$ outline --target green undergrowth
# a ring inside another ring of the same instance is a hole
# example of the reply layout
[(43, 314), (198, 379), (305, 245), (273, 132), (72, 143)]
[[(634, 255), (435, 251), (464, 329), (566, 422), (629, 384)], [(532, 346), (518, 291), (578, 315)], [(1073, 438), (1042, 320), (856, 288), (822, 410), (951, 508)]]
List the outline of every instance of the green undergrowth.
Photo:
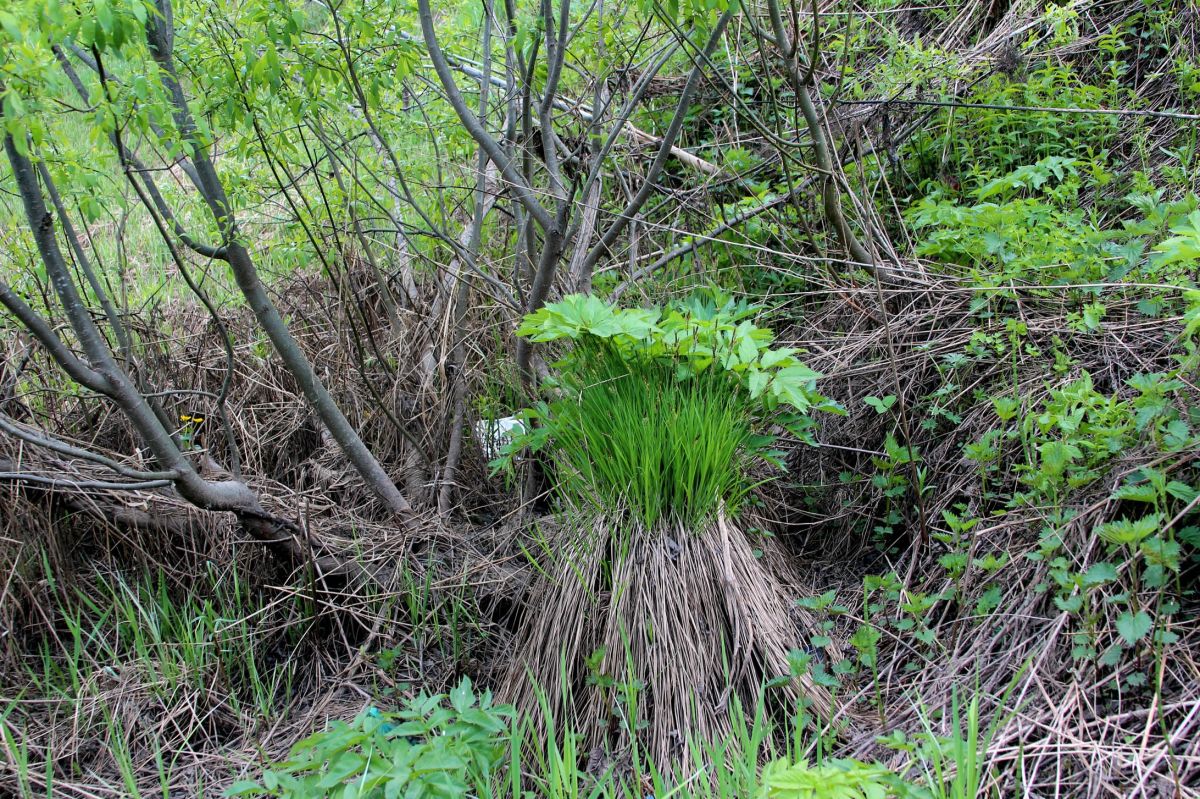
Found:
[[(169, 587), (164, 576), (138, 578), (99, 570), (75, 579), (72, 586), (61, 585), (46, 564), (46, 583), (56, 600), (46, 607), (48, 627), (28, 633), (38, 637), (6, 668), (0, 690), (0, 737), (22, 797), (59, 796), (60, 784), (81, 782), (107, 787), (127, 796), (149, 795), (145, 777), (153, 771), (162, 796), (187, 759), (182, 752), (199, 741), (235, 739), (246, 729), (279, 718), (294, 699), (302, 662), (288, 657), (265, 657), (269, 647), (286, 651), (297, 643), (274, 626), (278, 620), (258, 593), (234, 569), (223, 573), (211, 568), (186, 595)], [(98, 749), (71, 745), (72, 741), (94, 741)]]
[(120, 572), (95, 565), (65, 578), (44, 561), (42, 624), (29, 625), (18, 642), (10, 639), (0, 670), (0, 763), (20, 799), (69, 795), (81, 784), (129, 797), (216, 796), (230, 778), (223, 772), (196, 768), (196, 760), (271, 744), (272, 732), (303, 712), (304, 702), (328, 684), (321, 672), (331, 662), (313, 653), (329, 652), (337, 669), (357, 657), (364, 665), (363, 682), (382, 703), (408, 691), (409, 680), (432, 664), (455, 669), (482, 635), (476, 612), (461, 586), (435, 579), (434, 569), (402, 570), (396, 591), (364, 590), (358, 595), (361, 611), (404, 633), (378, 635), (370, 651), (345, 650), (343, 636), (354, 633), (352, 617), (339, 618), (332, 631), (304, 583), (278, 591), (261, 587), (236, 567), (223, 570), (211, 566), (183, 585), (167, 577), (166, 573)]
[[(967, 268), (971, 286), (994, 297), (1016, 298), (1019, 286), (1080, 287), (1070, 292), (1074, 296), (1096, 296), (1105, 285), (1117, 286), (1121, 281), (1148, 284), (1146, 300), (1156, 297), (1175, 303), (1179, 293), (1172, 286), (1185, 287), (1192, 282), (1191, 269), (1200, 254), (1200, 214), (1196, 195), (1189, 193), (1174, 201), (1167, 201), (1162, 190), (1127, 195), (1122, 210), (1135, 216), (1114, 227), (1106, 226), (1099, 217), (1080, 208), (1080, 194), (1085, 182), (1082, 164), (1074, 159), (1051, 155), (990, 180), (971, 192), (967, 199), (953, 199), (938, 190), (913, 205), (905, 215), (912, 229), (922, 234), (915, 251), (921, 256)], [(1085, 327), (1095, 329), (1097, 324), (1090, 321)]]
[(921, 710), (924, 726), (915, 735), (893, 734), (879, 742), (903, 756), (901, 767), (828, 756), (822, 740), (808, 725), (812, 718), (802, 713), (793, 718), (786, 745), (779, 750), (762, 694), (752, 709), (735, 700), (730, 707), (732, 734), (724, 740), (700, 744), (689, 740), (682, 765), (664, 772), (635, 745), (627, 760), (585, 765), (591, 759), (578, 748), (578, 736), (569, 731), (556, 734), (553, 724), (538, 746), (521, 746), (529, 733), (527, 721), (464, 678), (449, 694), (419, 694), (394, 711), (370, 707), (348, 722), (336, 721), (295, 744), (287, 758), (268, 764), (257, 777), (235, 781), (224, 796), (285, 799), (376, 799), (477, 796), (495, 799), (644, 799), (648, 797), (706, 799), (969, 799), (985, 789), (990, 776), (983, 759), (1001, 717), (983, 718), (979, 695), (961, 703), (956, 690), (948, 728), (940, 733)]
[(181, 598), (169, 590), (164, 578), (132, 580), (118, 574), (97, 574), (92, 586), (78, 590), (59, 607), (59, 618), (64, 631), (43, 640), (40, 657), (26, 668), (31, 692), (47, 698), (78, 699), (97, 687), (85, 681), (88, 674), (112, 673), (132, 667), (140, 670), (151, 691), (166, 701), (182, 692), (205, 692), (226, 698), (235, 713), (250, 712), (266, 716), (291, 697), (292, 664), (281, 662), (279, 668), (264, 668), (260, 663), (261, 639), (270, 632), (255, 619), (261, 598), (253, 596), (235, 571), (225, 574), (209, 573), (208, 597), (193, 594)]
[(750, 467), (760, 459), (779, 466), (770, 425), (781, 424), (807, 440), (810, 410), (840, 410), (815, 390), (819, 374), (802, 364), (793, 348), (772, 348), (773, 334), (752, 320), (762, 310), (721, 296), (715, 301), (699, 299), (667, 309), (620, 309), (591, 296), (571, 295), (528, 316), (518, 333), (539, 342), (567, 343), (548, 389), (554, 398), (522, 413), (525, 433), (516, 438), (494, 467), (503, 469), (522, 449), (546, 450), (554, 464), (561, 497), (577, 505), (627, 509), (647, 527), (671, 517), (691, 524), (711, 515), (721, 503), (734, 511), (751, 486)]
[(554, 455), (560, 477), (559, 490), (577, 498), (588, 498), (602, 507), (629, 507), (647, 526), (676, 514), (692, 522), (711, 515), (720, 500), (735, 510), (746, 493), (749, 452), (756, 442), (751, 430), (750, 410), (722, 376), (703, 372), (678, 382), (670, 365), (625, 358), (604, 343), (588, 341), (576, 347), (579, 366), (573, 374), (581, 386), (574, 399), (558, 402), (553, 418)]
[[(292, 746), (290, 754), (243, 775), (211, 772), (187, 784), (204, 795), (314, 799), (388, 799), (392, 797), (445, 797), (643, 799), (648, 796), (688, 799), (859, 799), (969, 797), (989, 778), (981, 759), (997, 723), (981, 716), (979, 696), (954, 705), (949, 728), (941, 711), (925, 711), (926, 722), (908, 735), (894, 734), (879, 742), (900, 754), (901, 766), (832, 757), (832, 733), (801, 707), (781, 731), (764, 692), (750, 708), (735, 698), (730, 704), (731, 736), (712, 742), (688, 741), (682, 762), (663, 769), (637, 747), (636, 734), (629, 757), (589, 767), (590, 753), (579, 750), (580, 736), (549, 721), (547, 732), (531, 747), (532, 722), (463, 679), (446, 694), (377, 691), (371, 705), (349, 721), (331, 720)], [(60, 783), (86, 783), (132, 797), (177, 795), (178, 769), (187, 766), (186, 752), (226, 737), (266, 730), (288, 714), (299, 662), (294, 657), (273, 668), (263, 667), (261, 644), (272, 623), (235, 574), (213, 575), (209, 598), (177, 598), (159, 581), (105, 575), (60, 609), (64, 630), (61, 652), (48, 643), (28, 670), (26, 691), (0, 704), (0, 743), (22, 798), (58, 796)], [(30, 713), (48, 702), (60, 705), (61, 719), (74, 719), (80, 734), (100, 741), (112, 764), (104, 770), (74, 758), (47, 758), (33, 738)], [(129, 720), (132, 701), (149, 720), (166, 711), (193, 726), (189, 737), (180, 740)], [(244, 726), (241, 732), (212, 728), (203, 720), (225, 704)], [(619, 690), (624, 714), (636, 718), (637, 684)], [(431, 607), (410, 607), (413, 623), (431, 624)], [(199, 711), (195, 720), (187, 722), (187, 711)]]

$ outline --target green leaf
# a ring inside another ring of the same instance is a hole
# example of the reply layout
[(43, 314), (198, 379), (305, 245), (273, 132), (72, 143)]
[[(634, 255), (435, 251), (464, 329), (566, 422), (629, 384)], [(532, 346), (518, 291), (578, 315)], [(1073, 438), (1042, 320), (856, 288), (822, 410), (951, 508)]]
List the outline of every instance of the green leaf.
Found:
[(1077, 613), (1082, 608), (1083, 598), (1081, 594), (1075, 594), (1068, 597), (1054, 597), (1054, 603), (1061, 611), (1069, 613)]
[(1113, 545), (1135, 545), (1158, 531), (1161, 518), (1161, 514), (1155, 513), (1132, 521), (1125, 518), (1104, 523), (1095, 527), (1095, 533), (1104, 541)]
[(896, 396), (892, 395), (888, 395), (882, 398), (871, 396), (864, 397), (864, 402), (879, 414), (885, 413), (894, 405), (897, 400)]
[(348, 778), (359, 773), (366, 764), (365, 758), (356, 752), (344, 751), (330, 760), (326, 774), (317, 782), (317, 787), (323, 789), (330, 789), (340, 784)]
[(1160, 266), (1173, 264), (1179, 262), (1189, 263), (1200, 259), (1200, 208), (1191, 212), (1185, 221), (1172, 226), (1170, 232), (1178, 234), (1154, 246), (1154, 250), (1157, 254), (1154, 262)]
[(766, 369), (778, 366), (783, 366), (792, 365), (795, 361), (793, 356), (796, 351), (794, 348), (780, 348), (778, 349), (771, 349), (762, 353), (760, 361), (761, 368)]
[(1184, 503), (1192, 503), (1200, 494), (1200, 488), (1196, 488), (1179, 481), (1172, 480), (1166, 486), (1167, 493)]
[(1147, 611), (1140, 611), (1135, 614), (1127, 610), (1119, 615), (1116, 622), (1117, 631), (1127, 644), (1134, 645), (1148, 634), (1153, 626), (1153, 622)]
[(454, 771), (466, 768), (466, 762), (458, 755), (442, 748), (434, 748), (426, 751), (420, 756), (414, 765), (414, 770), (418, 772), (431, 771)]
[(756, 399), (762, 395), (765, 390), (770, 378), (766, 372), (756, 369), (751, 369), (748, 374), (747, 383), (751, 398)]
[(464, 677), (460, 683), (450, 691), (449, 698), (452, 706), (459, 714), (463, 713), (474, 704), (475, 699), (470, 680), (468, 677)]
[(1074, 444), (1066, 441), (1051, 441), (1038, 446), (1038, 451), (1041, 456), (1042, 469), (1052, 475), (1058, 476), (1063, 474), (1068, 466), (1083, 456), (1082, 450)]
[(1015, 417), (1019, 409), (1019, 401), (1011, 397), (997, 397), (992, 400), (993, 408), (1001, 421), (1009, 421)]
[(1087, 572), (1083, 574), (1083, 583), (1085, 587), (1089, 588), (1097, 586), (1117, 580), (1118, 576), (1116, 569), (1113, 564), (1106, 562), (1098, 562), (1089, 568)]
[(24, 39), (16, 16), (6, 11), (0, 11), (0, 30), (3, 30), (13, 44), (19, 43)]
[(748, 321), (743, 323), (739, 328), (739, 335), (741, 336), (739, 340), (737, 354), (740, 361), (745, 364), (753, 363), (758, 357), (759, 353), (758, 346), (750, 335), (748, 331), (743, 335), (741, 327), (752, 326)]
[(1123, 485), (1113, 492), (1112, 497), (1115, 499), (1122, 499), (1142, 502), (1147, 503), (1153, 503), (1157, 501), (1158, 495), (1155, 489), (1151, 484), (1143, 482), (1144, 483), (1129, 484)]

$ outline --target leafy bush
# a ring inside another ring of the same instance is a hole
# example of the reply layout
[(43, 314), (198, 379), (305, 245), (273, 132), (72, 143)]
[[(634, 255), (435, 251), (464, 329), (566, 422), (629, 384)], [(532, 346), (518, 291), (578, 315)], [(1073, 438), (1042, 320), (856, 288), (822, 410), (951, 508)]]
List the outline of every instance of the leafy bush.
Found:
[(1189, 271), (1200, 258), (1200, 214), (1194, 194), (1175, 202), (1164, 202), (1162, 191), (1127, 196), (1126, 201), (1142, 218), (1125, 222), (1120, 229), (1103, 229), (1077, 206), (1080, 166), (1074, 159), (1050, 156), (992, 179), (970, 193), (974, 204), (959, 203), (936, 193), (921, 200), (905, 213), (913, 228), (926, 232), (917, 247), (918, 254), (948, 263), (972, 266), (972, 281), (977, 287), (999, 288), (1015, 282), (1028, 285), (1114, 282), (1132, 275), (1143, 281), (1187, 283)]
[[(944, 123), (931, 124), (907, 146), (913, 157), (910, 166), (920, 184), (925, 180), (959, 184), (967, 190), (1024, 165), (1052, 156), (1071, 158), (1093, 167), (1104, 181), (1103, 165), (1115, 143), (1120, 124), (1113, 116), (974, 109), (967, 113), (943, 113)], [(1033, 108), (1062, 107), (1097, 109), (1112, 101), (1104, 88), (1085, 83), (1069, 65), (1050, 64), (1040, 67), (1018, 82), (1001, 73), (983, 81), (968, 97), (966, 102), (1004, 107), (1021, 106)]]
[[(1060, 184), (1077, 172), (1073, 160), (1052, 157), (1017, 169), (987, 183), (974, 192), (975, 204), (965, 205), (933, 195), (920, 201), (907, 214), (908, 221), (918, 230), (927, 231), (917, 250), (918, 254), (951, 263), (973, 266), (973, 283), (981, 287), (1000, 287), (1013, 283), (1048, 285), (1101, 280), (1109, 269), (1110, 247), (1104, 235), (1089, 224), (1082, 211), (1066, 208), (1061, 194), (1070, 189)], [(1040, 196), (1015, 196), (1035, 192)]]
[(340, 799), (396, 799), (400, 797), (443, 797), (456, 799), (481, 786), (489, 787), (510, 746), (509, 709), (493, 706), (490, 694), (476, 695), (466, 678), (448, 695), (422, 695), (410, 701), (402, 711), (387, 713), (371, 709), (360, 714), (349, 724), (335, 720), (328, 729), (304, 739), (293, 747), (289, 759), (264, 770), (261, 782), (241, 781), (229, 787), (226, 796), (314, 799), (331, 796)]
[(648, 526), (669, 515), (691, 523), (705, 516), (722, 501), (733, 510), (747, 489), (746, 470), (755, 458), (779, 464), (767, 427), (776, 421), (787, 425), (800, 436), (808, 438), (806, 413), (814, 408), (836, 411), (836, 406), (815, 392), (815, 381), (821, 376), (800, 362), (792, 348), (771, 348), (772, 333), (750, 321), (756, 309), (723, 298), (720, 305), (697, 300), (673, 309), (618, 309), (592, 296), (571, 295), (528, 316), (518, 333), (540, 342), (567, 340), (572, 345), (558, 365), (557, 399), (525, 413), (527, 434), (513, 442), (508, 457), (523, 446), (550, 447), (565, 495), (571, 500), (627, 509)]

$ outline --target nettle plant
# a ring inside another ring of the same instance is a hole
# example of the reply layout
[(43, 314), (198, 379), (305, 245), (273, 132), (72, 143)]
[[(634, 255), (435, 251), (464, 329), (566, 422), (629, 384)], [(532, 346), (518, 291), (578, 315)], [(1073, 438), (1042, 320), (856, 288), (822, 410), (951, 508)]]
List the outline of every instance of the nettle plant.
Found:
[(819, 374), (801, 363), (794, 348), (772, 346), (774, 334), (752, 321), (759, 309), (724, 297), (692, 300), (670, 308), (618, 308), (592, 296), (570, 295), (527, 316), (517, 333), (536, 342), (558, 342), (568, 344), (546, 389), (555, 397), (521, 413), (525, 433), (518, 435), (492, 467), (508, 468), (514, 455), (526, 448), (551, 454), (562, 495), (570, 501), (630, 511), (648, 526), (670, 516), (692, 523), (712, 513), (720, 502), (732, 513), (750, 489), (749, 468), (757, 460), (782, 468), (779, 452), (774, 449), (775, 431), (781, 428), (812, 444), (810, 411), (842, 412), (840, 407), (815, 391)]
[[(1162, 468), (1143, 467), (1111, 495), (1134, 513), (1094, 526), (1093, 532), (1106, 551), (1103, 560), (1083, 565), (1064, 543), (1067, 526), (1080, 523), (1080, 511), (1071, 505), (1072, 494), (1099, 479), (1114, 457), (1132, 447), (1147, 443), (1178, 466), (1179, 456), (1200, 446), (1194, 423), (1200, 411), (1183, 413), (1176, 404), (1187, 384), (1171, 373), (1138, 373), (1126, 381), (1136, 393), (1126, 400), (1098, 391), (1086, 370), (1078, 379), (1048, 391), (1045, 401), (1020, 416), (1020, 403), (1012, 397), (997, 397), (992, 404), (1002, 425), (964, 449), (965, 456), (980, 463), (985, 486), (1006, 441), (1023, 449), (1023, 461), (1011, 468), (1022, 489), (1012, 494), (1008, 506), (1041, 508), (1046, 521), (1037, 549), (1025, 557), (1047, 564), (1048, 580), (1033, 587), (1037, 592), (1049, 592), (1057, 609), (1076, 617), (1081, 626), (1073, 635), (1072, 657), (1104, 667), (1118, 666), (1127, 657), (1174, 638), (1165, 624), (1179, 608), (1177, 580), (1185, 547), (1200, 542), (1195, 526), (1186, 524), (1185, 515), (1200, 492), (1183, 477), (1173, 479)], [(942, 563), (953, 576), (965, 569), (965, 560), (946, 558)], [(978, 520), (964, 520), (948, 515), (947, 522), (966, 531)], [(1143, 684), (1147, 675), (1136, 671), (1124, 678), (1128, 686)], [(1111, 630), (1106, 629), (1108, 608), (1115, 616)], [(1139, 514), (1139, 503), (1148, 510)]]
[(910, 224), (924, 235), (917, 248), (918, 254), (952, 264), (966, 264), (973, 267), (973, 280), (981, 288), (998, 289), (1015, 281), (1026, 284), (1049, 285), (1099, 280), (1109, 272), (1112, 254), (1107, 250), (1105, 237), (1077, 207), (1076, 199), (1080, 186), (1078, 161), (1051, 155), (984, 183), (970, 194), (971, 205), (936, 192), (922, 199), (905, 213)]
[[(1180, 611), (1182, 588), (1179, 582), (1184, 545), (1194, 550), (1200, 539), (1195, 525), (1177, 528), (1169, 521), (1179, 508), (1192, 507), (1200, 495), (1200, 489), (1179, 480), (1171, 479), (1163, 470), (1148, 466), (1136, 471), (1111, 497), (1136, 507), (1141, 503), (1154, 509), (1149, 513), (1102, 522), (1092, 531), (1104, 546), (1105, 557), (1081, 572), (1074, 571), (1063, 556), (1052, 559), (1050, 574), (1058, 589), (1053, 601), (1058, 609), (1081, 617), (1085, 628), (1073, 636), (1072, 656), (1077, 660), (1090, 660), (1098, 667), (1115, 667), (1128, 657), (1179, 639), (1169, 628), (1172, 617)], [(1104, 606), (1111, 606), (1115, 615), (1106, 646), (1100, 649)], [(1149, 676), (1142, 670), (1134, 670), (1123, 677), (1126, 687), (1144, 686)]]
[[(1077, 160), (1101, 183), (1112, 179), (1107, 169), (1110, 150), (1116, 145), (1120, 127), (1117, 119), (1107, 115), (1065, 114), (978, 109), (969, 115), (946, 111), (938, 123), (929, 125), (905, 144), (909, 168), (921, 193), (926, 194), (938, 189), (968, 191), (1002, 174), (1049, 157), (1065, 157)], [(984, 77), (969, 95), (969, 102), (983, 105), (1040, 107), (1069, 105), (1074, 108), (1097, 109), (1114, 102), (1104, 88), (1083, 82), (1070, 66), (1056, 64), (1038, 65), (1020, 80), (1002, 73)], [(1027, 54), (1012, 52), (1013, 65), (1018, 71)]]

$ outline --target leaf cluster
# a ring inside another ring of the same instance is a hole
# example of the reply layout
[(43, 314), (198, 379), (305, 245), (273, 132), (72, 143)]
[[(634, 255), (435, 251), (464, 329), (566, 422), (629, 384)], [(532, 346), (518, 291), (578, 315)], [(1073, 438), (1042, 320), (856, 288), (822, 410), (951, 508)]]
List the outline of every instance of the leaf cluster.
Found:
[[(675, 308), (618, 308), (593, 296), (575, 294), (527, 316), (517, 333), (537, 342), (598, 340), (606, 342), (622, 357), (630, 361), (653, 362), (675, 366), (676, 378), (681, 381), (710, 370), (723, 372), (748, 392), (751, 399), (760, 401), (767, 412), (784, 405), (802, 414), (814, 409), (836, 411), (836, 406), (816, 392), (816, 381), (822, 376), (801, 362), (794, 347), (772, 348), (774, 337), (770, 330), (756, 325), (752, 318), (761, 309), (719, 295), (716, 302), (696, 298)], [(560, 365), (571, 371), (570, 357)]]
[(295, 744), (288, 759), (265, 770), (260, 781), (240, 781), (229, 788), (224, 796), (305, 799), (318, 796), (339, 799), (415, 799), (419, 797), (443, 797), (450, 799), (467, 795), (477, 786), (489, 786), (509, 746), (509, 708), (494, 706), (489, 693), (477, 695), (466, 677), (449, 695), (420, 695), (397, 712), (383, 712), (371, 707), (349, 723), (334, 721), (328, 730), (319, 732)]
[(830, 758), (817, 765), (810, 765), (803, 761), (792, 763), (782, 760), (772, 762), (763, 769), (762, 786), (757, 799), (883, 799), (913, 795), (911, 787), (893, 772), (881, 765), (849, 759), (834, 759)]

